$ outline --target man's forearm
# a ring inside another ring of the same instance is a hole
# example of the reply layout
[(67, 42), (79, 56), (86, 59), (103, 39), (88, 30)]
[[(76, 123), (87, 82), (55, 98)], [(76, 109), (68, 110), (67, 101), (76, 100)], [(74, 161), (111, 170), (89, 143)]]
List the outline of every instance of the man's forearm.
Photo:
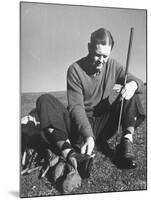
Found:
[(76, 106), (76, 107), (72, 109), (71, 114), (72, 118), (74, 121), (75, 125), (76, 125), (79, 132), (84, 138), (91, 136), (94, 137), (92, 128), (89, 121), (87, 116), (86, 115), (85, 110), (79, 106)]

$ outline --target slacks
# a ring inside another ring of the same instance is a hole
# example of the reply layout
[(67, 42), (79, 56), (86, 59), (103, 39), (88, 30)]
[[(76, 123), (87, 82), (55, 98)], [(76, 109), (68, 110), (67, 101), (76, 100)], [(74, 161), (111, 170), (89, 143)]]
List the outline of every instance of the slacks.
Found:
[[(44, 94), (38, 98), (36, 104), (36, 109), (39, 119), (42, 131), (43, 129), (45, 139), (51, 142), (57, 142), (57, 141), (70, 139), (71, 143), (76, 143), (81, 136), (74, 124), (67, 109), (60, 101), (53, 96), (49, 94)], [(118, 97), (111, 106), (108, 102), (107, 109), (102, 105), (103, 110), (99, 109), (96, 109), (93, 116), (88, 117), (93, 130), (94, 136), (96, 140), (101, 138), (107, 140), (114, 135), (117, 129), (119, 116), (120, 106), (120, 102)], [(145, 117), (144, 111), (138, 94), (136, 94), (129, 100), (124, 101), (122, 117), (121, 124), (122, 128), (125, 129), (132, 125), (135, 128), (141, 124)], [(51, 134), (48, 132), (48, 128), (52, 128), (55, 130)]]

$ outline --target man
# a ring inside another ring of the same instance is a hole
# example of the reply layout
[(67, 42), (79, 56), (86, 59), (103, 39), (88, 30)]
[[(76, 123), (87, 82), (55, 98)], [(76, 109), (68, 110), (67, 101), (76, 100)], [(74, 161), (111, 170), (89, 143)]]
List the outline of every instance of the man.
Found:
[[(117, 156), (121, 162), (126, 161), (124, 164), (131, 168), (135, 166), (134, 160), (135, 156), (133, 150), (133, 136), (135, 128), (144, 120), (144, 111), (141, 104), (138, 93), (141, 93), (143, 84), (142, 81), (130, 74), (128, 74), (127, 84), (122, 89), (118, 98), (111, 105), (109, 102), (109, 97), (115, 83), (124, 84), (124, 71), (122, 66), (115, 60), (109, 57), (114, 44), (113, 38), (111, 34), (108, 30), (102, 28), (92, 33), (90, 42), (88, 45), (89, 55), (74, 63), (69, 67), (67, 75), (67, 85), (68, 107), (68, 111), (63, 104), (50, 94), (45, 94), (39, 97), (36, 103), (36, 109), (40, 123), (42, 137), (47, 142), (51, 149), (52, 145), (53, 144), (64, 158), (76, 168), (80, 166), (82, 173), (85, 177), (89, 177), (92, 162), (93, 150), (96, 142), (99, 144), (102, 149), (106, 141), (116, 132), (118, 123), (121, 97), (125, 99), (123, 108), (122, 121), (121, 125), (123, 130), (121, 142), (117, 149)], [(75, 152), (72, 146), (76, 144), (80, 147), (80, 153)]]
[(122, 135), (121, 142), (117, 148), (117, 155), (120, 161), (130, 168), (136, 167), (135, 160), (135, 156), (133, 150), (133, 136), (135, 128), (144, 120), (144, 111), (138, 95), (142, 90), (143, 82), (131, 74), (129, 72), (126, 85), (121, 89), (120, 94), (113, 104), (110, 104), (109, 97), (115, 84), (124, 84), (124, 76), (125, 72), (122, 66), (114, 59), (109, 57), (114, 45), (114, 41), (110, 32), (104, 28), (100, 28), (91, 34), (90, 42), (88, 46), (89, 55), (72, 64), (69, 68), (67, 74), (67, 92), (69, 109), (76, 139), (82, 138), (83, 144), (81, 148), (81, 153), (91, 155), (96, 142), (103, 148), (103, 146), (110, 137), (116, 132), (118, 124), (120, 105), (121, 98), (124, 98), (124, 102), (121, 125), (122, 127)]

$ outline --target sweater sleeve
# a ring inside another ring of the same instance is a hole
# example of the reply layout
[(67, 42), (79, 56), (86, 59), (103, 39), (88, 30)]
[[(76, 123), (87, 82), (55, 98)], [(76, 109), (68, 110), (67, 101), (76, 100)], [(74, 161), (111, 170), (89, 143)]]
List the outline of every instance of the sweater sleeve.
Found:
[[(125, 72), (124, 68), (119, 64), (117, 64), (116, 69), (116, 83), (119, 84), (123, 85), (124, 84)], [(136, 93), (142, 93), (143, 91), (143, 82), (141, 80), (130, 73), (128, 73), (127, 78), (127, 82), (135, 81), (137, 83), (138, 89), (137, 87)]]
[(92, 128), (90, 124), (87, 116), (85, 110), (83, 92), (82, 85), (77, 71), (74, 67), (73, 65), (69, 67), (67, 74), (67, 91), (68, 105), (69, 111), (74, 122), (76, 126), (78, 131), (83, 137), (87, 137), (92, 136), (93, 138), (93, 133)]

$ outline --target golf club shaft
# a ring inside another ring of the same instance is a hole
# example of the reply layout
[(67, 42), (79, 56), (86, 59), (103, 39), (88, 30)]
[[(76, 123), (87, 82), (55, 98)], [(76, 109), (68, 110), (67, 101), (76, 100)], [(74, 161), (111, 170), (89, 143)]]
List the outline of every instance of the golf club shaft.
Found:
[[(132, 44), (133, 34), (134, 28), (131, 28), (130, 30), (130, 34), (129, 43), (127, 57), (126, 64), (125, 73), (124, 84), (124, 88), (125, 86), (127, 81), (127, 77), (129, 66), (130, 57), (131, 53), (131, 48)], [(120, 132), (120, 128), (122, 115), (124, 100), (124, 98), (122, 98), (120, 110), (119, 118), (118, 125), (118, 129), (117, 133), (119, 134)]]

